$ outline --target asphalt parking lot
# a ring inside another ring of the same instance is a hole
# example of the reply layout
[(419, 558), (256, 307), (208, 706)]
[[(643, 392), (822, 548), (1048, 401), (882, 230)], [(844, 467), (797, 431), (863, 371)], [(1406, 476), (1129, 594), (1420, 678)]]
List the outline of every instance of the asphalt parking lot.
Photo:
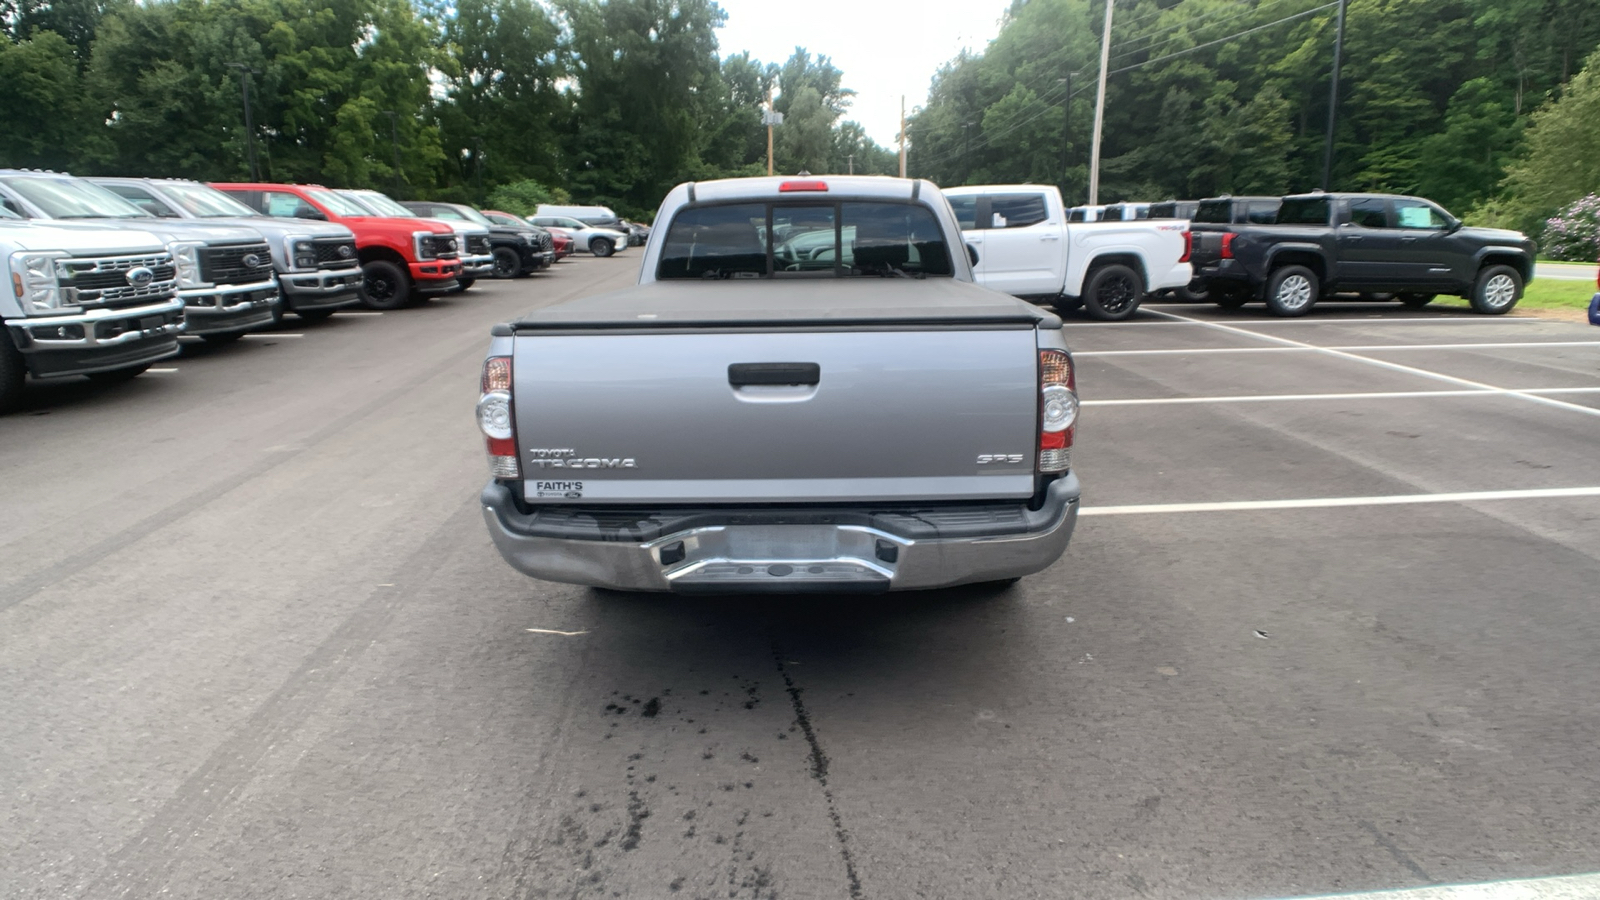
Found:
[(1086, 489), (1074, 545), (1055, 567), (1010, 589), (840, 599), (692, 599), (616, 594), (530, 581), (505, 566), (487, 540), (475, 500), (486, 473), (471, 408), (488, 327), (530, 307), (631, 283), (638, 256), (564, 261), (554, 272), (391, 313), (346, 316), (186, 354), (121, 387), (68, 383), (33, 390), (25, 411), (0, 419), (0, 785), (0, 897), (283, 897), (1274, 898), (1600, 871), (1600, 464), (1600, 330), (1561, 322), (1330, 303), (1305, 320), (1268, 320), (1258, 311), (1157, 304), (1127, 323), (1068, 322), (1085, 407), (1074, 462)]

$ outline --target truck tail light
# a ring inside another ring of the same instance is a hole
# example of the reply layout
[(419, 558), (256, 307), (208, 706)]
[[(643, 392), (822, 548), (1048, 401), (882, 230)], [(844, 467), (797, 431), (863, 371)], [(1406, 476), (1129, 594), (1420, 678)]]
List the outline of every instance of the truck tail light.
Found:
[(1182, 236), (1183, 238), (1183, 252), (1178, 262), (1183, 263), (1191, 262), (1191, 258), (1193, 243), (1193, 234), (1189, 231), (1185, 231)]
[(783, 193), (792, 192), (825, 192), (829, 190), (827, 183), (821, 180), (791, 180), (780, 183), (779, 191)]
[(1067, 471), (1070, 466), (1070, 449), (1073, 443), (1080, 402), (1075, 389), (1075, 374), (1070, 354), (1061, 350), (1048, 349), (1039, 351), (1039, 450), (1036, 469), (1041, 473), (1055, 473)]
[(1227, 232), (1222, 234), (1221, 239), (1221, 253), (1220, 255), (1222, 259), (1230, 259), (1234, 258), (1231, 246), (1234, 240), (1237, 236), (1236, 233)]
[(512, 389), (512, 361), (510, 357), (488, 357), (485, 362), (481, 379), (481, 392), (476, 411), (479, 427), (485, 436), (491, 474), (496, 478), (513, 479), (521, 477), (518, 451), (516, 446)]

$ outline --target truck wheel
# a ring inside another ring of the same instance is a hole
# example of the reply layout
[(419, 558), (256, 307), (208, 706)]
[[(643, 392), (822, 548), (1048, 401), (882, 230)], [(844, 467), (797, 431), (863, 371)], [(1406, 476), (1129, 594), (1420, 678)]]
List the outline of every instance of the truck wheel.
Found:
[(614, 245), (611, 240), (607, 238), (597, 237), (590, 242), (590, 250), (597, 257), (605, 258), (611, 256), (614, 251)]
[(1523, 286), (1522, 278), (1516, 269), (1506, 265), (1492, 265), (1484, 268), (1479, 274), (1470, 299), (1471, 307), (1478, 313), (1488, 315), (1498, 315), (1506, 313), (1515, 306), (1522, 296)]
[(1204, 282), (1192, 281), (1187, 285), (1176, 290), (1175, 295), (1179, 301), (1191, 303), (1203, 303), (1209, 299), (1209, 293)]
[(521, 265), (520, 257), (515, 250), (505, 247), (500, 247), (493, 250), (494, 262), (493, 278), (502, 279), (510, 279), (520, 275)]
[(1208, 289), (1207, 294), (1220, 309), (1238, 309), (1242, 307), (1249, 301), (1250, 297), (1247, 292), (1236, 288)]
[(458, 281), (457, 287), (453, 288), (449, 293), (454, 294), (463, 293), (475, 284), (476, 279), (472, 277), (460, 277)]
[(150, 362), (140, 365), (107, 371), (92, 373), (85, 375), (90, 381), (103, 384), (114, 384), (129, 381), (146, 371), (151, 366)]
[(1297, 265), (1290, 265), (1275, 270), (1267, 283), (1266, 304), (1273, 314), (1285, 317), (1295, 317), (1304, 315), (1312, 309), (1318, 299), (1320, 286), (1316, 275), (1310, 269)]
[(0, 330), (0, 414), (12, 411), (19, 405), (23, 394), (26, 377), (26, 363), (22, 354), (14, 346), (9, 335)]
[(1434, 300), (1436, 295), (1432, 294), (1414, 293), (1403, 293), (1398, 295), (1399, 301), (1408, 308), (1413, 309), (1420, 309), (1426, 306)]
[(1143, 293), (1143, 287), (1139, 274), (1129, 267), (1121, 264), (1109, 264), (1091, 272), (1083, 294), (1084, 310), (1093, 318), (1104, 321), (1118, 321), (1127, 319), (1136, 311)]
[(364, 307), (380, 310), (393, 310), (401, 308), (408, 303), (412, 287), (410, 277), (400, 266), (385, 260), (373, 260), (362, 266), (363, 279), (359, 294)]

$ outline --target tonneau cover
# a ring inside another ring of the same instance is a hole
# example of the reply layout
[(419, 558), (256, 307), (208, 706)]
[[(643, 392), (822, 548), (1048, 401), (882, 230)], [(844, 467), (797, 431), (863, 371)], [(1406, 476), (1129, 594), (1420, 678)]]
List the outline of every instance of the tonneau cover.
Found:
[(948, 278), (913, 279), (856, 277), (846, 278), (746, 279), (653, 282), (540, 309), (512, 323), (514, 331), (668, 328), (728, 328), (774, 326), (929, 325), (1006, 325), (1060, 328), (1060, 321), (1053, 314), (1013, 297), (970, 283)]

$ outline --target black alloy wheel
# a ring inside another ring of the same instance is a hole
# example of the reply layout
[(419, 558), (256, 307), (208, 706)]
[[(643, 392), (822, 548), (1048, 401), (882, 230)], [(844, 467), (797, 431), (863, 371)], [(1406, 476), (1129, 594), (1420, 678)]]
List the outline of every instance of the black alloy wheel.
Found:
[(520, 257), (516, 251), (507, 247), (500, 247), (493, 250), (494, 262), (493, 276), (497, 279), (509, 279), (517, 277), (520, 273), (521, 265)]
[(1137, 272), (1125, 265), (1112, 264), (1098, 268), (1091, 273), (1083, 296), (1085, 311), (1093, 318), (1104, 321), (1118, 321), (1128, 319), (1136, 310), (1143, 293), (1143, 285)]
[(385, 260), (374, 260), (363, 265), (363, 278), (360, 294), (363, 305), (375, 310), (394, 310), (405, 306), (409, 301), (411, 290), (410, 278), (400, 266)]

